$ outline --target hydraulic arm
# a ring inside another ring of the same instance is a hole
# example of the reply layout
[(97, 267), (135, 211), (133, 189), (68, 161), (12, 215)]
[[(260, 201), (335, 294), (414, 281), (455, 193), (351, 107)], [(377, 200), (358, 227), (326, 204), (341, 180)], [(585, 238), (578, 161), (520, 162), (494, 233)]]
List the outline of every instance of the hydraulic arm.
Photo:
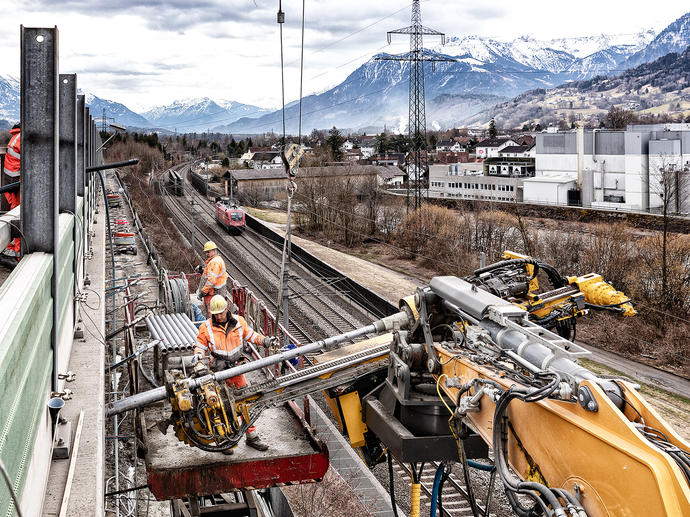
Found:
[[(166, 431), (171, 423), (182, 441), (206, 450), (221, 451), (235, 446), (248, 426), (254, 423), (263, 409), (322, 389), (327, 391), (351, 440), (372, 463), (380, 461), (386, 448), (403, 462), (460, 461), (468, 470), (468, 458), (488, 458), (487, 445), (493, 452), (493, 466), (517, 515), (690, 517), (690, 446), (642, 399), (633, 385), (622, 379), (601, 378), (576, 362), (589, 353), (566, 338), (545, 328), (532, 318), (530, 310), (456, 277), (435, 277), (428, 286), (401, 301), (401, 312), (360, 329), (218, 372), (185, 378), (179, 372), (171, 373), (168, 386), (118, 401), (108, 408), (108, 414), (116, 414), (168, 398), (172, 406), (171, 417), (160, 426)], [(324, 349), (332, 350), (315, 358), (317, 364), (237, 390), (226, 389), (224, 379)], [(586, 302), (628, 311), (629, 300), (598, 284), (600, 280), (559, 277), (564, 287), (576, 285)], [(341, 348), (346, 341), (367, 337), (362, 341)]]

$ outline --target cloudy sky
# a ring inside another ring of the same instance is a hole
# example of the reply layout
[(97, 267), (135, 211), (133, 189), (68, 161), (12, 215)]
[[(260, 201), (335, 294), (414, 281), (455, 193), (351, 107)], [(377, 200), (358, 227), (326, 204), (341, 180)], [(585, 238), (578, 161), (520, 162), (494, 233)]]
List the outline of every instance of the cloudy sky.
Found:
[[(80, 87), (101, 97), (125, 103), (128, 107), (140, 111), (178, 99), (205, 96), (271, 107), (280, 106), (280, 74), (279, 33), (276, 18), (278, 0), (150, 0), (146, 2), (131, 0), (0, 0), (2, 19), (0, 34), (0, 75), (19, 76), (19, 26), (58, 26), (60, 33), (60, 72), (77, 72)], [(631, 33), (650, 28), (660, 30), (690, 9), (687, 0), (664, 0), (651, 9), (648, 0), (584, 0), (567, 4), (550, 0), (474, 2), (463, 0), (422, 0), (422, 22), (451, 36), (474, 34), (506, 41), (527, 34), (542, 39), (586, 35)], [(336, 84), (376, 52), (403, 52), (410, 43), (401, 35), (387, 46), (386, 31), (409, 24), (410, 0), (306, 0), (304, 94), (322, 91)], [(299, 65), (302, 0), (283, 0), (287, 102), (299, 95)]]

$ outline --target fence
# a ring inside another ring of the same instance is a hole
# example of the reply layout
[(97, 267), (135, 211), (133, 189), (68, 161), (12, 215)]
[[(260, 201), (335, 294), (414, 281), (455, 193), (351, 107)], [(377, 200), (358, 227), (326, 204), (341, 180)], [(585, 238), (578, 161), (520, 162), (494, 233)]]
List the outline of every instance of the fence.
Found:
[[(77, 95), (76, 75), (58, 73), (58, 29), (21, 28), (21, 107), (22, 135), (20, 229), (23, 253), (21, 260), (0, 288), (0, 457), (6, 468), (26, 515), (38, 515), (49, 470), (52, 434), (47, 402), (53, 393), (60, 393), (63, 382), (58, 379), (58, 373), (67, 371), (76, 320), (78, 294), (83, 282), (84, 263), (97, 190), (95, 182), (85, 168), (102, 162), (98, 147), (101, 143), (93, 118), (89, 115), (83, 95)], [(14, 505), (5, 483), (0, 483), (0, 516), (14, 515)]]

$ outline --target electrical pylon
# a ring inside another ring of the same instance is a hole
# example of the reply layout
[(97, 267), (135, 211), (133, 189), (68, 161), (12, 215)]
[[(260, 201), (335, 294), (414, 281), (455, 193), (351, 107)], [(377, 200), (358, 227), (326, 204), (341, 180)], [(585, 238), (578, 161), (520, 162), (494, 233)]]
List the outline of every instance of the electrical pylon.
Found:
[(431, 62), (433, 67), (436, 62), (454, 62), (455, 60), (426, 51), (423, 46), (423, 35), (440, 36), (442, 45), (445, 44), (445, 34), (422, 25), (420, 4), (419, 0), (414, 0), (412, 5), (411, 26), (387, 32), (388, 43), (391, 43), (391, 34), (408, 34), (410, 38), (410, 51), (407, 53), (375, 58), (379, 60), (401, 61), (409, 63), (409, 116), (408, 131), (410, 143), (410, 151), (407, 170), (408, 174), (407, 208), (417, 209), (421, 207), (423, 199), (428, 197), (428, 165), (426, 135), (424, 78), (424, 62)]

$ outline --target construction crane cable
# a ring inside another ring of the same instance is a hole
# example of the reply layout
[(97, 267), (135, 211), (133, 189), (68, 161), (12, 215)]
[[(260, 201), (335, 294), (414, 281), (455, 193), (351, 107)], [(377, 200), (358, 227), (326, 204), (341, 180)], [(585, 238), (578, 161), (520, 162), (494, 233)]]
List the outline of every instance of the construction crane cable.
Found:
[(299, 111), (298, 134), (298, 144), (301, 145), (302, 133), (302, 112), (303, 90), (303, 82), (304, 60), (304, 50), (305, 28), (305, 6), (306, 0), (302, 0), (302, 12), (301, 35), (301, 45), (300, 68), (300, 76), (299, 99)]

